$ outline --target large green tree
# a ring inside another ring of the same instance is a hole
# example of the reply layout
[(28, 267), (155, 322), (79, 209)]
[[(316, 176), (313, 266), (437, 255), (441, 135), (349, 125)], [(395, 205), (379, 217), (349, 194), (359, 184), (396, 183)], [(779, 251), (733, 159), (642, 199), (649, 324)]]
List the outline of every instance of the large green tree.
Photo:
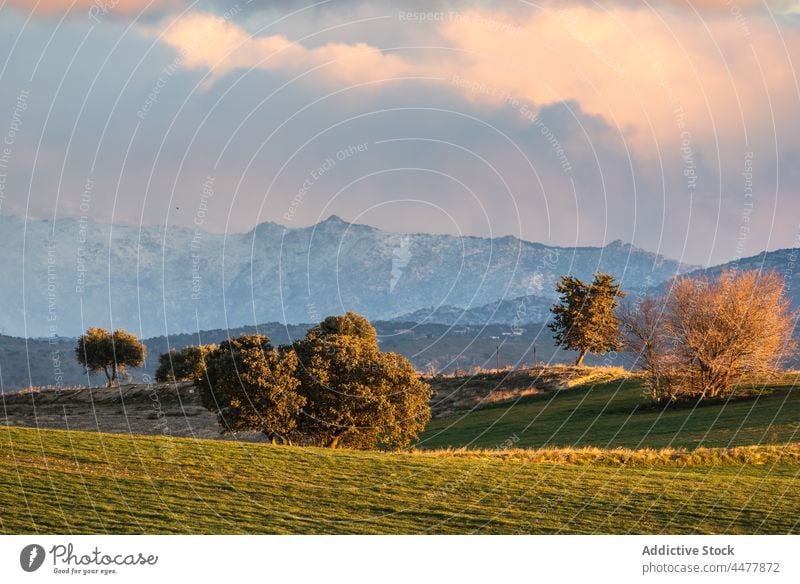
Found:
[(143, 365), (146, 354), (146, 347), (140, 342), (136, 336), (121, 329), (116, 330), (112, 333), (103, 328), (95, 327), (87, 330), (78, 340), (75, 350), (77, 360), (89, 373), (104, 372), (107, 378), (109, 387), (116, 383), (120, 372), (124, 372), (127, 367), (139, 367)]
[(398, 354), (381, 352), (378, 345), (376, 332), (368, 320), (357, 314), (350, 312), (344, 315), (329, 317), (308, 332), (305, 338), (294, 343), (299, 362), (297, 373), (301, 383), (301, 391), (307, 400), (301, 425), (305, 434), (317, 444), (330, 447), (373, 448), (377, 446), (395, 448), (405, 447), (418, 436), (430, 419), (430, 387), (423, 382), (408, 360)]
[(291, 349), (275, 349), (265, 335), (244, 335), (224, 342), (207, 354), (205, 360), (205, 377), (196, 379), (204, 406), (217, 412), (224, 432), (251, 431), (261, 431), (274, 442), (291, 443), (296, 438), (297, 422), (306, 398), (298, 393), (299, 381), (294, 375), (297, 365), (297, 357)]
[(217, 412), (226, 432), (258, 430), (283, 443), (315, 444), (333, 448), (340, 446), (365, 449), (379, 447), (402, 448), (417, 438), (430, 418), (430, 390), (407, 360), (399, 355), (380, 351), (376, 332), (367, 319), (354, 313), (327, 318), (291, 346), (275, 349), (263, 335), (245, 335), (222, 343), (206, 357), (206, 376), (196, 381), (205, 407)]
[(576, 365), (581, 365), (587, 353), (591, 352), (596, 354), (622, 349), (622, 339), (619, 320), (615, 312), (618, 305), (618, 300), (626, 296), (611, 274), (596, 273), (593, 282), (588, 284), (575, 277), (563, 275), (556, 288), (561, 300), (552, 307), (553, 319), (547, 326), (553, 331), (556, 344), (564, 348), (577, 351)]

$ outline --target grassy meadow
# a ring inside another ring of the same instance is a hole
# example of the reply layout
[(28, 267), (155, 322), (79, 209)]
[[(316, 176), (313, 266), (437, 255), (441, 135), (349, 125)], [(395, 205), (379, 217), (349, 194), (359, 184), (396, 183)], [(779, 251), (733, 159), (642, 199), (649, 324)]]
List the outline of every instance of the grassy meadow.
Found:
[(636, 377), (585, 384), (498, 403), (487, 394), (488, 406), (432, 420), (418, 445), (410, 452), (351, 451), (183, 438), (0, 426), (0, 533), (610, 533), (798, 533), (800, 400), (794, 375), (779, 382), (739, 388), (740, 397), (727, 402), (661, 411), (648, 406)]
[(520, 457), (480, 453), (457, 455), (339, 451), (204, 440), (0, 427), (3, 454), (0, 458), (0, 531), (4, 533), (743, 533), (788, 533), (799, 531), (796, 505), (800, 492), (796, 449), (783, 455), (780, 449), (770, 449), (762, 464), (722, 463), (626, 465), (604, 464), (533, 463)]
[(800, 440), (800, 391), (796, 374), (788, 374), (779, 381), (739, 388), (739, 396), (726, 402), (704, 403), (694, 407), (653, 408), (643, 396), (641, 382), (635, 378), (594, 385), (589, 384), (565, 391), (550, 392), (487, 406), (467, 413), (435, 418), (428, 426), (419, 444), (420, 448), (498, 448), (512, 436), (518, 439), (514, 446), (520, 448), (540, 448), (546, 446), (616, 448), (671, 448), (726, 447), (760, 444), (783, 444)]

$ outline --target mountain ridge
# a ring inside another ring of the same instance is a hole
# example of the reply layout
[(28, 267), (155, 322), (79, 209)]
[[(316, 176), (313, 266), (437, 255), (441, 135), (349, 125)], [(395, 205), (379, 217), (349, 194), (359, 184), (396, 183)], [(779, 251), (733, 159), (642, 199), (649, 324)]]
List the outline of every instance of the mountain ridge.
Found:
[(0, 268), (7, 277), (0, 285), (7, 309), (0, 315), (0, 333), (15, 336), (75, 336), (90, 326), (121, 327), (146, 337), (189, 331), (244, 326), (262, 322), (313, 323), (327, 315), (353, 310), (377, 320), (387, 320), (432, 306), (447, 305), (468, 309), (522, 296), (555, 297), (555, 282), (564, 273), (588, 279), (595, 271), (612, 271), (628, 289), (656, 284), (695, 268), (617, 240), (602, 247), (562, 247), (527, 241), (511, 236), (492, 238), (422, 233), (410, 234), (388, 232), (333, 215), (315, 225), (294, 228), (267, 221), (244, 233), (220, 234), (179, 226), (132, 226), (95, 222), (74, 218), (33, 220), (10, 216), (0, 217), (0, 243), (7, 253), (0, 256)]

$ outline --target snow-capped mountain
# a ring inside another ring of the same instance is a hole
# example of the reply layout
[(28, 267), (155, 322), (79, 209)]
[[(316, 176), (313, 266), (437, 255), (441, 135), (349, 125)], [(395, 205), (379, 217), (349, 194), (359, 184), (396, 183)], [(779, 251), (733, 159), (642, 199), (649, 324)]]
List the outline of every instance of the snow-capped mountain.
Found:
[(627, 289), (655, 286), (691, 267), (617, 241), (603, 247), (561, 248), (523, 241), (513, 237), (489, 238), (426, 234), (394, 234), (364, 225), (352, 224), (334, 216), (312, 227), (290, 228), (267, 222), (246, 233), (223, 235), (179, 227), (109, 225), (67, 218), (54, 221), (25, 219), (0, 216), (0, 239), (4, 252), (0, 258), (4, 309), (0, 314), (0, 333), (19, 336), (75, 336), (90, 326), (122, 327), (145, 337), (268, 322), (315, 323), (325, 316), (353, 309), (373, 319), (389, 319), (431, 307), (472, 308), (523, 296), (553, 298), (555, 282), (564, 273), (589, 279), (595, 270), (614, 273)]
[[(713, 280), (719, 276), (723, 271), (755, 271), (760, 273), (775, 272), (783, 278), (785, 283), (785, 293), (795, 310), (800, 310), (800, 248), (795, 247), (770, 251), (765, 251), (753, 256), (739, 259), (723, 264), (690, 272), (687, 276), (698, 277), (707, 277)], [(668, 281), (661, 284), (656, 291), (662, 293), (668, 292), (670, 283)]]
[(483, 325), (488, 323), (509, 325), (513, 327), (534, 323), (543, 323), (549, 320), (554, 300), (545, 296), (530, 295), (513, 298), (502, 299), (479, 306), (467, 308), (462, 308), (446, 305), (422, 309), (396, 317), (391, 321), (424, 324), (465, 325)]

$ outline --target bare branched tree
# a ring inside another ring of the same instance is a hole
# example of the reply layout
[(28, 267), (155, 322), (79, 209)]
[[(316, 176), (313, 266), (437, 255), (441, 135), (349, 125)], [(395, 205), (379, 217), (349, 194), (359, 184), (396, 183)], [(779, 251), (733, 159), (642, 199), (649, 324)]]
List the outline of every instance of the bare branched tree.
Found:
[(773, 272), (762, 273), (755, 271), (738, 272), (726, 271), (714, 280), (704, 277), (685, 277), (677, 280), (667, 298), (647, 298), (636, 308), (628, 307), (623, 312), (624, 332), (629, 349), (636, 352), (648, 378), (648, 386), (654, 400), (686, 398), (713, 398), (729, 395), (744, 379), (775, 374), (784, 364), (786, 359), (796, 348), (793, 331), (797, 315), (791, 308), (785, 294), (783, 277)]
[(670, 344), (663, 323), (664, 306), (657, 299), (647, 296), (636, 305), (626, 304), (621, 307), (619, 313), (624, 340), (627, 349), (636, 354), (637, 363), (646, 373), (645, 384), (653, 401), (658, 403), (675, 399), (675, 385), (672, 380), (677, 376), (677, 364), (673, 354), (670, 350)]

